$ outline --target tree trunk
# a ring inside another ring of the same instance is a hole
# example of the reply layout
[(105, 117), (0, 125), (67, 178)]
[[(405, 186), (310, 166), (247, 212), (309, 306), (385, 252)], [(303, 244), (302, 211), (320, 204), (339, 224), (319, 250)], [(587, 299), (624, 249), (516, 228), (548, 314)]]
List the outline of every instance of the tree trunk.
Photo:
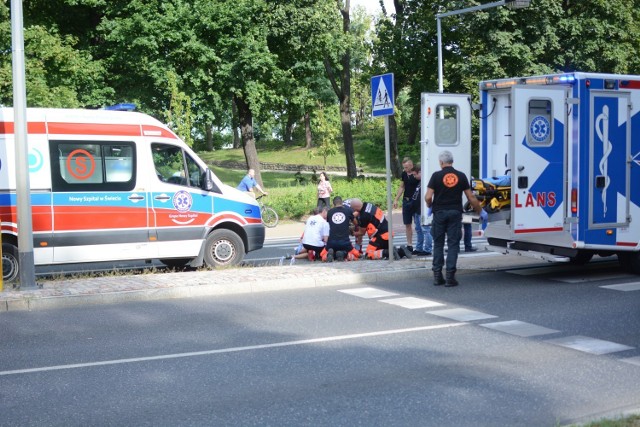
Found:
[(417, 139), (419, 130), (420, 116), (420, 102), (413, 106), (411, 118), (410, 131), (408, 137), (408, 144), (412, 145), (416, 144)]
[(212, 133), (213, 124), (208, 124), (206, 128), (206, 150), (209, 151), (213, 151), (213, 131)]
[[(340, 109), (342, 130), (347, 172), (347, 177), (353, 179), (357, 177), (357, 170), (356, 166), (351, 125), (351, 109), (350, 100), (351, 96), (350, 79), (350, 49), (347, 48), (340, 59), (341, 70), (336, 70), (331, 64), (329, 58), (325, 56), (324, 61), (325, 69), (333, 89), (337, 96), (340, 103)], [(343, 6), (340, 10), (343, 20), (343, 33), (348, 34), (350, 30), (350, 0), (344, 0)], [(341, 1), (338, 1), (338, 6), (341, 7)]]
[(284, 145), (287, 146), (292, 146), (293, 144), (293, 140), (292, 135), (296, 120), (295, 114), (293, 112), (289, 112), (287, 116), (287, 122), (285, 126), (284, 141)]
[(311, 129), (310, 116), (309, 112), (305, 112), (304, 118), (305, 132), (306, 144), (305, 148), (307, 149), (311, 149), (312, 147), (312, 134)]
[(247, 167), (247, 169), (254, 169), (255, 173), (255, 178), (259, 185), (264, 188), (261, 177), (260, 166), (253, 132), (252, 117), (252, 113), (249, 105), (242, 99), (235, 97), (235, 101), (238, 109), (238, 116), (240, 125), (242, 140)]
[(238, 109), (235, 97), (232, 100), (232, 119), (233, 141), (233, 148), (236, 149), (242, 147), (242, 141), (241, 136), (239, 130), (240, 129), (238, 117)]

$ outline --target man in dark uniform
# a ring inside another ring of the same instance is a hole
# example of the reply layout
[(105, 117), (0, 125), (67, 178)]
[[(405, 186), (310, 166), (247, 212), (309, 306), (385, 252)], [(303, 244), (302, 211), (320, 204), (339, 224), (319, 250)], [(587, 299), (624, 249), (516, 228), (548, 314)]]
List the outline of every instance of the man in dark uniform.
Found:
[[(458, 255), (460, 248), (463, 206), (462, 201), (463, 192), (472, 206), (483, 222), (487, 220), (487, 214), (471, 191), (468, 179), (465, 174), (453, 168), (453, 154), (448, 151), (442, 151), (439, 156), (441, 170), (433, 173), (428, 184), (425, 200), (428, 209), (433, 211), (432, 233), (433, 237), (433, 258), (432, 269), (434, 273), (434, 286), (446, 284), (447, 287), (459, 285), (455, 275)], [(442, 269), (444, 265), (444, 245), (445, 235), (446, 233), (448, 250), (446, 262), (446, 283), (442, 273)]]
[(350, 239), (350, 224), (354, 221), (353, 209), (343, 205), (342, 197), (336, 196), (333, 200), (334, 207), (327, 212), (327, 220), (329, 224), (329, 234), (325, 249), (321, 253), (320, 255), (323, 262), (331, 262), (335, 259), (340, 260), (344, 260), (346, 256), (348, 260), (358, 260), (360, 253), (353, 246)]

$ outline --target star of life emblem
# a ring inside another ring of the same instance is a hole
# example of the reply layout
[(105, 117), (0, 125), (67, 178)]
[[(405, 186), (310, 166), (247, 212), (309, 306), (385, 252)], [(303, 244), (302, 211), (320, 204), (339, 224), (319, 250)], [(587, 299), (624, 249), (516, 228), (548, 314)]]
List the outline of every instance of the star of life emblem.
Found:
[(188, 212), (191, 208), (193, 201), (191, 194), (188, 191), (180, 190), (174, 194), (172, 201), (174, 208), (180, 212)]
[(539, 142), (543, 142), (549, 138), (551, 128), (549, 121), (545, 117), (541, 116), (536, 116), (531, 120), (529, 132), (531, 136), (535, 141)]

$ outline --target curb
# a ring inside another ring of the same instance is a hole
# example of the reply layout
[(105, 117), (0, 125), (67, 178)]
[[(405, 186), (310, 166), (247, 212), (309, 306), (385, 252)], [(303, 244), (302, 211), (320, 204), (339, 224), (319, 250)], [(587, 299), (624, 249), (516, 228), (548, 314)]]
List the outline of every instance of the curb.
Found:
[[(20, 298), (0, 300), (0, 313), (11, 311), (29, 311), (56, 308), (66, 308), (90, 305), (116, 304), (126, 302), (154, 301), (158, 300), (253, 293), (350, 285), (358, 285), (393, 280), (399, 281), (429, 277), (431, 270), (426, 267), (406, 266), (402, 269), (377, 269), (372, 271), (358, 272), (344, 268), (316, 268), (305, 274), (289, 274), (293, 277), (274, 278), (267, 274), (256, 274), (257, 279), (233, 281), (218, 280), (214, 283), (204, 283), (202, 279), (207, 279), (196, 272), (182, 273), (174, 273), (178, 275), (192, 275), (188, 284), (172, 285), (163, 282), (180, 276), (168, 277), (172, 274), (137, 276), (142, 285), (147, 284), (150, 288), (121, 291), (108, 291), (100, 293), (75, 294), (69, 295), (39, 296), (32, 293)], [(115, 278), (103, 278), (112, 282)]]

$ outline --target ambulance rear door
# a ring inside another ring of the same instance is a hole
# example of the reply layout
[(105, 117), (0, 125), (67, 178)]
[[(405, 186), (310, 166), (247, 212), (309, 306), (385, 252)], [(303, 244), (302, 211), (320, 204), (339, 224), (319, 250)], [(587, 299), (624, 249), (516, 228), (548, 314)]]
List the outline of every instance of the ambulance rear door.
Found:
[(564, 205), (567, 199), (565, 194), (566, 168), (566, 108), (567, 88), (560, 86), (513, 86), (512, 91), (512, 121), (513, 137), (511, 141), (512, 198), (511, 203), (512, 211), (511, 224), (513, 233), (517, 236), (529, 236), (529, 240), (551, 233), (564, 231)]
[[(426, 212), (424, 201), (427, 185), (432, 174), (440, 169), (438, 157), (441, 151), (448, 150), (453, 154), (454, 162), (454, 168), (465, 173), (470, 179), (471, 173), (471, 95), (460, 94), (422, 93), (421, 98), (421, 156), (422, 178), (421, 188), (423, 205), (422, 212)], [(427, 219), (423, 217), (423, 222)]]

